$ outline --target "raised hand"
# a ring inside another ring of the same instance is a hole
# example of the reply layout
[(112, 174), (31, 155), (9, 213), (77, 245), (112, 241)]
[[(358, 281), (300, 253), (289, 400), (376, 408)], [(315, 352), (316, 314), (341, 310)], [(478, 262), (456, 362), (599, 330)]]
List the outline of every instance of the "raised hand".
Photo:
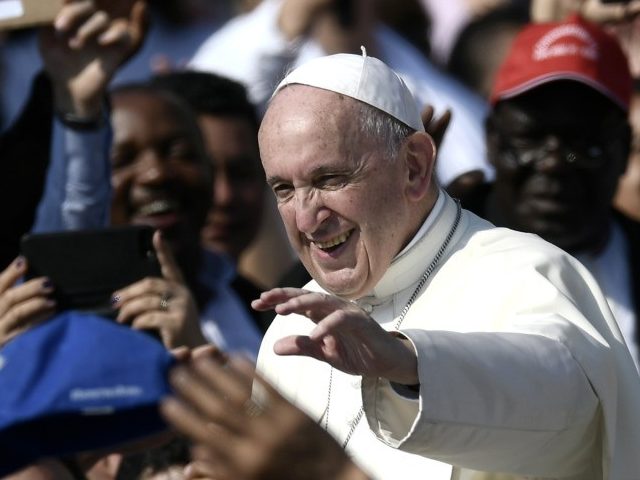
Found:
[(16, 282), (27, 272), (27, 261), (20, 256), (6, 268), (0, 275), (0, 347), (17, 335), (51, 317), (55, 311), (55, 301), (48, 296), (54, 291), (51, 282), (45, 277), (35, 278), (25, 283), (16, 285)]
[(109, 82), (119, 67), (139, 49), (145, 36), (147, 23), (147, 11), (146, 0), (116, 0), (105, 3), (105, 8), (99, 9), (94, 0), (67, 0), (52, 27), (43, 28), (40, 37), (40, 47), (45, 67), (53, 82), (57, 111), (84, 119), (94, 119), (100, 115), (104, 94)]
[(285, 315), (293, 313), (305, 316), (317, 324), (308, 336), (289, 336), (278, 340), (274, 345), (274, 352), (279, 355), (300, 355), (312, 357), (325, 362), (338, 369), (350, 374), (374, 377), (382, 377), (401, 384), (413, 385), (418, 383), (416, 354), (410, 341), (387, 331), (355, 304), (332, 295), (291, 288), (278, 288), (263, 293), (260, 298), (252, 303), (252, 307), (258, 310), (274, 309), (278, 314)]
[(177, 368), (172, 372), (171, 380), (178, 398), (165, 401), (161, 408), (163, 415), (175, 428), (195, 441), (194, 461), (187, 469), (189, 479), (242, 480), (276, 479), (284, 480), (304, 478), (310, 480), (357, 480), (366, 479), (365, 475), (354, 466), (336, 442), (313, 421), (283, 398), (279, 393), (260, 378), (256, 378), (256, 391), (260, 393), (249, 400), (254, 375), (252, 366), (246, 361), (234, 357), (226, 369), (211, 361), (196, 361), (191, 368)]
[(146, 278), (114, 293), (113, 295), (114, 307), (119, 308), (117, 322), (130, 324), (134, 329), (145, 330), (150, 330), (158, 332), (165, 346), (171, 350), (182, 346), (195, 347), (205, 344), (206, 340), (201, 332), (198, 311), (194, 300), (182, 277), (180, 270), (167, 244), (162, 240), (160, 232), (155, 232), (153, 242), (162, 271), (162, 278)]
[(451, 110), (447, 109), (440, 117), (435, 117), (433, 107), (426, 105), (421, 114), (422, 122), (426, 131), (432, 138), (437, 149), (439, 149), (443, 140), (451, 120), (452, 115)]

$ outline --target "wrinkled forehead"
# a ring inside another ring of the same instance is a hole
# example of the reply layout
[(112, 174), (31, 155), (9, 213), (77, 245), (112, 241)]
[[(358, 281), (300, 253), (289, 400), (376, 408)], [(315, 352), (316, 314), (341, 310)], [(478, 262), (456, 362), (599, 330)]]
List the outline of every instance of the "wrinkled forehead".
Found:
[(272, 99), (265, 114), (260, 130), (260, 137), (279, 134), (285, 126), (291, 128), (291, 132), (296, 132), (296, 123), (301, 128), (310, 123), (314, 124), (319, 132), (330, 130), (340, 132), (357, 122), (361, 106), (361, 102), (350, 97), (330, 91), (310, 86), (294, 84), (281, 89)]
[(187, 124), (195, 124), (196, 120), (195, 113), (182, 101), (178, 98), (167, 92), (158, 91), (151, 89), (136, 88), (134, 89), (116, 90), (111, 96), (112, 111), (115, 112), (125, 110), (141, 117), (147, 117), (165, 119), (174, 119), (179, 122), (187, 122)]

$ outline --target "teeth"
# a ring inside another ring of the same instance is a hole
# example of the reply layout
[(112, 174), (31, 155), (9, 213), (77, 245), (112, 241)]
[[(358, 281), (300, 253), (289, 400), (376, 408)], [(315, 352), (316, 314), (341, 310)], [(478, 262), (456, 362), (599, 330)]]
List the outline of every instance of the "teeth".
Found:
[(325, 242), (314, 242), (319, 248), (323, 249), (327, 249), (336, 246), (345, 242), (350, 236), (351, 232), (347, 232), (330, 240)]
[(150, 216), (176, 210), (177, 206), (175, 202), (168, 200), (157, 200), (141, 207), (138, 212), (138, 215), (143, 216)]

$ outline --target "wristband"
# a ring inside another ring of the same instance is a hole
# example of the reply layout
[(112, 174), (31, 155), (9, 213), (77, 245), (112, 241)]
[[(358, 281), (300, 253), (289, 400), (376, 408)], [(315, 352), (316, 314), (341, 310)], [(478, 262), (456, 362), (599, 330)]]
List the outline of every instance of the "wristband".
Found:
[(59, 111), (55, 114), (62, 124), (71, 129), (83, 131), (94, 131), (100, 129), (105, 123), (104, 115), (102, 113), (94, 118), (85, 118), (72, 113)]

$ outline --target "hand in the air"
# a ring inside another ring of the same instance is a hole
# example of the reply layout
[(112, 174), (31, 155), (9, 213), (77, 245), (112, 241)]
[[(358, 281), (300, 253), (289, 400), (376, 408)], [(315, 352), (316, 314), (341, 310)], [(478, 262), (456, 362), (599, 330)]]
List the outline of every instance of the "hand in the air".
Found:
[(291, 336), (280, 339), (274, 344), (274, 352), (280, 355), (300, 355), (312, 357), (325, 362), (346, 373), (371, 377), (381, 377), (397, 383), (413, 385), (418, 383), (416, 354), (409, 341), (386, 331), (372, 318), (355, 304), (332, 295), (291, 288), (277, 288), (263, 293), (259, 299), (252, 302), (252, 307), (257, 310), (265, 310), (274, 309), (278, 314), (285, 315), (293, 313), (305, 316), (317, 324), (308, 336)]

